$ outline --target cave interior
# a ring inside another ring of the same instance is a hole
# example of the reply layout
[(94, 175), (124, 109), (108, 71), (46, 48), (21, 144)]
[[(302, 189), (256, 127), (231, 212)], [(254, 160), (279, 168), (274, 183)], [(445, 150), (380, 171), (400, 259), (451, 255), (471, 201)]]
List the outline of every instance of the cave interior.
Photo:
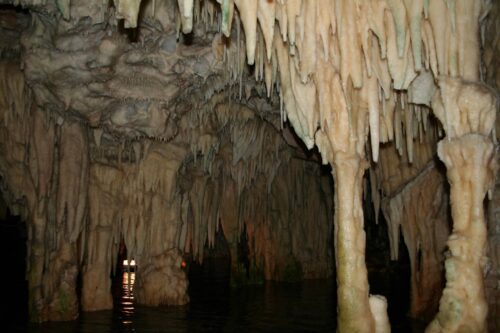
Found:
[(500, 332), (500, 203), (498, 165), (500, 62), (500, 0), (6, 0), (0, 0), (0, 251), (4, 253), (2, 283), (18, 291), (4, 297), (1, 310), (4, 316), (35, 323), (73, 321), (83, 314), (116, 308), (116, 293), (133, 291), (136, 305), (182, 307), (218, 283), (236, 290), (277, 280), (292, 285), (325, 279), (333, 280), (335, 311), (329, 314), (338, 333), (397, 331), (397, 314), (420, 321), (426, 332)]

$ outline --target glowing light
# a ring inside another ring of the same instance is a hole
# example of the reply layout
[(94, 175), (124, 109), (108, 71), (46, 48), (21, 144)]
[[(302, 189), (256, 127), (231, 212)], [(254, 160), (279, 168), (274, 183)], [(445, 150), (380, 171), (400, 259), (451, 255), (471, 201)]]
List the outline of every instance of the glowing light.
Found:
[(186, 260), (185, 262), (184, 259), (181, 263), (181, 267), (184, 268), (188, 267), (187, 266)]
[(133, 258), (130, 262), (130, 265), (128, 260), (123, 260), (123, 266), (136, 266), (136, 263), (134, 259)]

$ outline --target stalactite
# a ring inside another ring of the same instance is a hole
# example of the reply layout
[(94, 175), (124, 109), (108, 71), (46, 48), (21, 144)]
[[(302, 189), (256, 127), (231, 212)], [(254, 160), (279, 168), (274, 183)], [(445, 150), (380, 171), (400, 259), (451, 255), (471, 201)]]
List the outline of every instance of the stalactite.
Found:
[(258, 8), (259, 2), (254, 0), (235, 0), (235, 4), (239, 11), (242, 24), (244, 28), (246, 45), (246, 49), (247, 61), (249, 65), (254, 64), (255, 60), (255, 52), (257, 40), (257, 22)]
[(191, 32), (193, 28), (193, 0), (178, 0), (179, 7), (180, 11), (180, 15), (182, 28), (182, 33), (186, 34)]
[(362, 51), (360, 37), (356, 25), (356, 19), (351, 19), (352, 17), (357, 18), (356, 5), (354, 1), (349, 1), (337, 0), (335, 3), (337, 31), (340, 53), (340, 74), (344, 87), (351, 80), (355, 88), (361, 88), (363, 84), (363, 79), (362, 70), (363, 66), (362, 61)]
[(137, 19), (138, 19), (141, 0), (113, 0), (117, 11), (117, 18), (126, 20), (124, 24), (125, 28), (133, 28), (137, 27)]
[(422, 46), (422, 40), (421, 36), (422, 26), (421, 27), (422, 19), (422, 15), (424, 7), (424, 1), (420, 0), (414, 1), (404, 0), (404, 4), (406, 8), (407, 15), (409, 18), (410, 33), (412, 45), (412, 52), (414, 57), (415, 67), (416, 72), (422, 70), (422, 62), (421, 58), (422, 52), (421, 50)]
[(275, 11), (276, 1), (258, 0), (258, 11), (257, 16), (265, 42), (266, 46), (266, 50), (267, 62), (271, 61), (271, 57), (273, 48), (273, 44), (275, 27)]

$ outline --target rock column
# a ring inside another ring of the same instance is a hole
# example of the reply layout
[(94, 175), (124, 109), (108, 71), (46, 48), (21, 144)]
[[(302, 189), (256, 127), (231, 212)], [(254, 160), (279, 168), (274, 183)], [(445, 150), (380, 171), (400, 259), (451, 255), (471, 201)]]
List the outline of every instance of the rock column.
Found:
[(327, 116), (323, 122), (323, 128), (316, 133), (315, 141), (322, 155), (323, 161), (331, 164), (335, 186), (334, 199), (335, 197), (334, 236), (337, 274), (338, 324), (338, 332), (390, 332), (389, 323), (386, 310), (387, 304), (385, 298), (378, 296), (370, 296), (365, 257), (366, 236), (363, 227), (364, 220), (362, 203), (363, 197), (363, 175), (368, 163), (364, 157), (364, 149), (367, 135), (368, 105), (363, 91), (354, 91), (350, 108), (342, 88), (339, 75), (332, 70), (330, 66), (322, 66), (321, 74), (317, 79), (320, 104), (324, 106), (324, 112)]
[(484, 208), (484, 196), (494, 183), (496, 164), (495, 147), (490, 134), (495, 122), (495, 96), (485, 87), (478, 84), (466, 83), (459, 80), (449, 78), (440, 80), (440, 91), (433, 99), (433, 109), (445, 128), (447, 137), (438, 144), (438, 155), (447, 167), (447, 177), (450, 184), (450, 194), (453, 223), (453, 230), (447, 242), (450, 254), (445, 263), (446, 277), (447, 282), (440, 303), (439, 313), (427, 329), (426, 333), (441, 332), (486, 332), (487, 305), (484, 290), (483, 275), (486, 262), (486, 244), (487, 232)]
[(363, 173), (366, 167), (366, 161), (355, 154), (339, 153), (335, 155), (333, 174), (335, 185), (335, 239), (338, 292), (338, 318), (339, 332), (373, 332), (374, 320), (369, 305), (369, 289), (365, 259), (365, 235), (363, 227), (362, 192)]

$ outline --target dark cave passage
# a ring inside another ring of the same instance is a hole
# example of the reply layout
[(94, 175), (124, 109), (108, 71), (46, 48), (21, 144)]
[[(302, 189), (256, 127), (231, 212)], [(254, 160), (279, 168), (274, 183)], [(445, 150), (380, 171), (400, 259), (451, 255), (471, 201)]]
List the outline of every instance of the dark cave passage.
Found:
[(371, 294), (378, 294), (386, 297), (388, 304), (388, 313), (389, 319), (392, 325), (393, 332), (421, 332), (425, 327), (421, 323), (409, 317), (410, 301), (410, 288), (411, 270), (410, 261), (407, 248), (402, 235), (400, 235), (399, 242), (399, 259), (395, 261), (390, 259), (390, 248), (386, 220), (380, 213), (378, 225), (373, 221), (368, 221), (365, 226), (367, 239), (366, 261)]
[(19, 216), (12, 215), (11, 211), (7, 208), (1, 196), (0, 197), (0, 253), (2, 253), (2, 257), (0, 261), (1, 268), (0, 279), (1, 292), (0, 297), (0, 322), (6, 323), (6, 331), (16, 330), (20, 326), (28, 320), (28, 284), (26, 280), (27, 233), (26, 224)]
[(122, 239), (118, 248), (118, 251), (115, 270), (110, 273), (110, 278), (112, 279), (113, 309), (114, 322), (116, 325), (126, 327), (132, 323), (136, 312), (136, 304), (134, 290), (136, 276), (137, 262), (132, 258), (128, 258), (128, 252), (124, 240)]
[(205, 245), (203, 260), (201, 263), (189, 257), (184, 261), (187, 263), (186, 267), (189, 283), (189, 293), (191, 300), (195, 299), (205, 293), (210, 293), (216, 290), (219, 292), (227, 292), (230, 286), (231, 274), (231, 255), (229, 245), (220, 226), (216, 234), (213, 246)]

